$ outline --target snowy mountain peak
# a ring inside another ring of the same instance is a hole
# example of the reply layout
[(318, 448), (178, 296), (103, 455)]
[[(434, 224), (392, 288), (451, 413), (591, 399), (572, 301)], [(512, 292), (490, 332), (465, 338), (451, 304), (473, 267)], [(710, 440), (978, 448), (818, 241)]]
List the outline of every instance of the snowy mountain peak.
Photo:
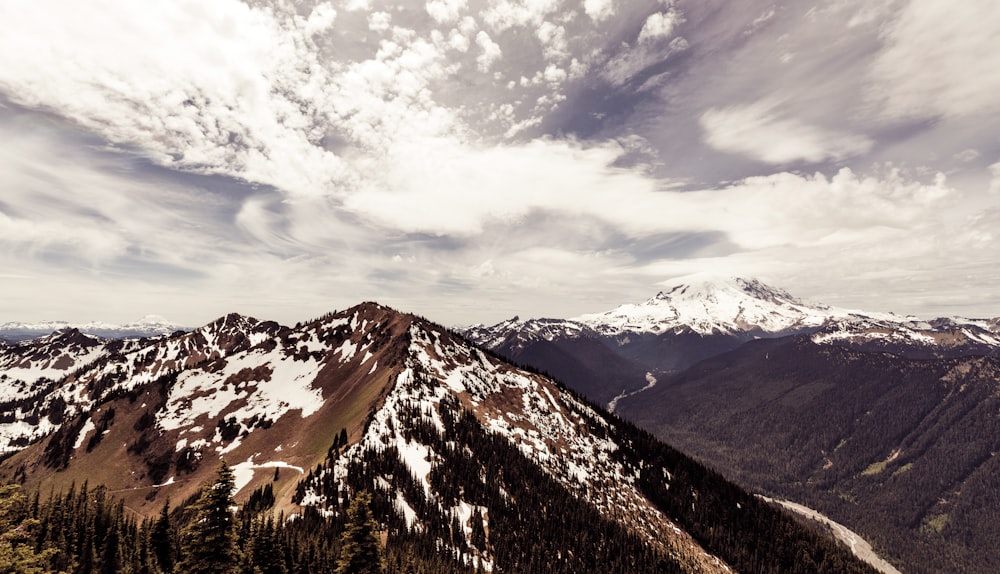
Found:
[(608, 312), (579, 316), (575, 320), (605, 334), (629, 332), (644, 333), (662, 333), (670, 331), (687, 330), (702, 334), (731, 334), (737, 332), (774, 333), (816, 328), (834, 315), (847, 314), (822, 305), (812, 305), (804, 303), (783, 290), (765, 284), (757, 280), (737, 277), (728, 278), (700, 275), (677, 281), (651, 299), (639, 304), (626, 304)]
[(705, 275), (696, 275), (680, 279), (670, 284), (668, 288), (657, 294), (650, 302), (657, 301), (687, 299), (717, 299), (725, 294), (734, 297), (749, 297), (763, 301), (791, 303), (801, 305), (801, 301), (795, 298), (786, 291), (782, 289), (767, 285), (756, 279), (739, 277), (725, 277)]

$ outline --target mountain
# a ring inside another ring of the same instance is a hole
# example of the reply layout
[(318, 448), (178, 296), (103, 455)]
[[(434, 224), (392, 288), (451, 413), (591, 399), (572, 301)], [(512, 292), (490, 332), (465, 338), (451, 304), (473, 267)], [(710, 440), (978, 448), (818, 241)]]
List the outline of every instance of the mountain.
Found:
[(699, 275), (680, 280), (643, 303), (622, 305), (610, 311), (584, 315), (568, 319), (512, 319), (490, 327), (476, 325), (465, 333), (471, 340), (512, 360), (544, 370), (563, 380), (573, 381), (574, 388), (605, 405), (617, 396), (637, 391), (648, 384), (651, 379), (689, 366), (700, 360), (735, 349), (750, 340), (816, 330), (834, 319), (854, 317), (851, 312), (822, 305), (808, 305), (780, 289), (770, 287), (756, 280)]
[[(859, 532), (906, 572), (995, 572), (1000, 564), (1000, 530), (990, 515), (1000, 502), (995, 453), (1000, 451), (1000, 404), (997, 399), (1000, 359), (1000, 321), (993, 319), (940, 318), (928, 321), (886, 313), (854, 311), (802, 302), (786, 292), (749, 279), (699, 278), (674, 285), (647, 301), (573, 319), (519, 320), (468, 331), (471, 339), (532, 368), (553, 373), (571, 387), (612, 408), (618, 414), (754, 490), (805, 504)], [(571, 353), (579, 339), (604, 345), (602, 350)], [(539, 351), (550, 348), (562, 349), (569, 357)], [(611, 356), (592, 367), (589, 358)], [(587, 372), (576, 376), (566, 364)], [(619, 377), (627, 372), (631, 387)]]
[(97, 322), (74, 324), (62, 321), (47, 321), (35, 323), (22, 323), (14, 322), (0, 323), (0, 339), (9, 343), (15, 343), (29, 340), (48, 335), (54, 332), (74, 329), (86, 334), (109, 339), (117, 339), (151, 337), (165, 335), (188, 329), (172, 323), (162, 317), (155, 315), (148, 315), (137, 321), (120, 325)]
[[(46, 492), (72, 490), (74, 485), (101, 483), (132, 512), (153, 517), (166, 499), (189, 500), (212, 476), (220, 456), (232, 463), (238, 503), (269, 500), (274, 510), (313, 520), (341, 520), (348, 500), (363, 489), (372, 492), (372, 509), (391, 544), (407, 544), (415, 553), (430, 553), (458, 568), (527, 572), (816, 572), (870, 572), (844, 549), (670, 447), (586, 401), (549, 377), (519, 368), (481, 350), (462, 337), (427, 321), (370, 302), (293, 327), (232, 314), (186, 334), (143, 340), (107, 341), (89, 338), (89, 349), (64, 376), (26, 386), (11, 382), (14, 414), (0, 429), (32, 444), (9, 454), (0, 464), (0, 477)], [(27, 416), (38, 418), (36, 434), (17, 434)]]
[(986, 354), (1000, 356), (1000, 321), (950, 318), (928, 321), (881, 312), (863, 312), (804, 302), (784, 291), (753, 279), (699, 275), (680, 279), (650, 299), (639, 304), (625, 304), (607, 312), (588, 314), (568, 319), (513, 319), (490, 326), (477, 325), (464, 332), (474, 342), (514, 361), (553, 374), (593, 400), (606, 404), (615, 399), (641, 390), (659, 378), (691, 366), (695, 363), (736, 349), (755, 339), (784, 337), (801, 333), (812, 334), (815, 342), (867, 350), (900, 354), (916, 358), (939, 358)]
[(619, 336), (634, 333), (649, 333), (653, 334), (693, 332), (702, 335), (762, 336), (810, 330), (820, 326), (831, 318), (849, 316), (850, 312), (821, 305), (809, 305), (793, 297), (784, 290), (768, 286), (755, 279), (718, 277), (705, 275), (684, 278), (641, 304), (625, 304), (611, 311), (580, 316), (574, 320), (609, 336)]

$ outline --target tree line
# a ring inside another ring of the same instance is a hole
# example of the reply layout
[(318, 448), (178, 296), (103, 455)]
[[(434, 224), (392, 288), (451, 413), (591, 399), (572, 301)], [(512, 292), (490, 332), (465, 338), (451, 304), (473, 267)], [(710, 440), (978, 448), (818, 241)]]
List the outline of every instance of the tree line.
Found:
[(234, 513), (234, 480), (232, 470), (222, 461), (214, 481), (203, 488), (198, 498), (172, 511), (167, 501), (157, 518), (140, 520), (128, 515), (123, 503), (110, 497), (104, 487), (91, 488), (87, 483), (42, 500), (38, 492), (27, 494), (16, 484), (0, 486), (0, 572), (15, 574), (301, 574), (320, 572), (343, 574), (389, 574), (427, 571), (417, 568), (411, 555), (382, 549), (378, 534), (379, 528), (370, 510), (371, 494), (358, 492), (342, 517), (331, 520), (310, 511), (292, 520), (245, 507)]

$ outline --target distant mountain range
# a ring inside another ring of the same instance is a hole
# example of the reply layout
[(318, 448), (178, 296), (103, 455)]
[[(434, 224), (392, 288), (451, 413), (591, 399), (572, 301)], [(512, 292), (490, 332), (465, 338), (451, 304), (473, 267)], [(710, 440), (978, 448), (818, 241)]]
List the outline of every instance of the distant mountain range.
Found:
[(23, 341), (49, 335), (57, 331), (75, 329), (85, 334), (111, 339), (137, 338), (164, 335), (188, 329), (172, 323), (164, 318), (157, 315), (148, 315), (137, 321), (119, 325), (100, 322), (78, 323), (71, 323), (63, 321), (45, 321), (34, 323), (8, 322), (0, 324), (0, 339), (10, 343)]
[(220, 456), (233, 465), (237, 502), (265, 501), (272, 510), (316, 519), (342, 520), (347, 496), (364, 489), (373, 493), (372, 508), (389, 544), (407, 544), (412, 556), (423, 557), (425, 571), (564, 572), (873, 572), (848, 552), (648, 434), (589, 403), (556, 381), (510, 364), (438, 325), (370, 302), (291, 327), (232, 314), (189, 332), (142, 339), (104, 339), (73, 328), (0, 349), (0, 477), (46, 493), (101, 483), (132, 512), (153, 517), (167, 499), (185, 501), (211, 480)]
[(569, 319), (518, 319), (468, 329), (467, 337), (511, 360), (547, 373), (753, 489), (805, 503), (860, 532), (907, 572), (996, 572), (1000, 566), (1000, 526), (991, 516), (1000, 505), (1000, 475), (996, 455), (1000, 448), (1000, 320), (957, 318), (925, 320), (886, 313), (854, 311), (805, 302), (753, 279), (700, 277), (674, 284), (645, 302)]

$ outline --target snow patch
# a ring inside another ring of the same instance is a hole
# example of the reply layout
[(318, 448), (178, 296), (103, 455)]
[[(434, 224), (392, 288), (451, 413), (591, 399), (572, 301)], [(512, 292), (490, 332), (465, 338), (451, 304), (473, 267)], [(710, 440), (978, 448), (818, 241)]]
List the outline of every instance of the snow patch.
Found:
[(88, 434), (92, 431), (96, 430), (96, 426), (92, 419), (88, 418), (83, 427), (82, 427), (74, 444), (74, 450), (79, 449), (83, 444)]
[(270, 468), (290, 468), (304, 475), (304, 469), (283, 461), (271, 461), (260, 463), (253, 462), (254, 455), (245, 461), (230, 467), (234, 475), (234, 495), (239, 493), (244, 487), (252, 481), (255, 469)]

